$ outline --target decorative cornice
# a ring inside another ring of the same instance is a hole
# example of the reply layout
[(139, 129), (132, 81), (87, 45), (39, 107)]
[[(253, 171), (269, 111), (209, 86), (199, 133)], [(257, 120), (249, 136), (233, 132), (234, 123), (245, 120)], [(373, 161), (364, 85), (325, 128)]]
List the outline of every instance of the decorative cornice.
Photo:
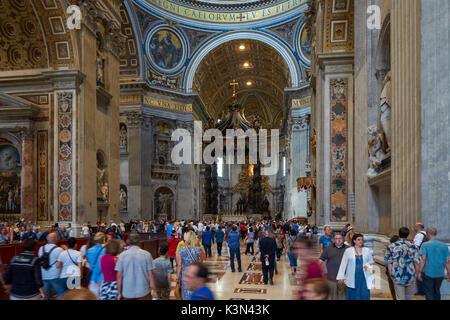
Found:
[(32, 128), (20, 127), (22, 128), (18, 128), (18, 130), (13, 132), (16, 134), (17, 138), (18, 136), (22, 141), (29, 140), (34, 140), (37, 130), (31, 127)]
[(121, 29), (117, 22), (113, 21), (108, 21), (106, 25), (105, 32), (105, 39), (106, 49), (111, 52), (111, 53), (119, 62), (120, 58), (120, 48), (125, 46), (125, 44), (127, 37), (121, 33)]
[(127, 111), (129, 112), (125, 112), (121, 113), (121, 115), (126, 117), (126, 124), (128, 128), (138, 128), (146, 130), (150, 130), (153, 118), (152, 116), (145, 115), (139, 112), (135, 111)]

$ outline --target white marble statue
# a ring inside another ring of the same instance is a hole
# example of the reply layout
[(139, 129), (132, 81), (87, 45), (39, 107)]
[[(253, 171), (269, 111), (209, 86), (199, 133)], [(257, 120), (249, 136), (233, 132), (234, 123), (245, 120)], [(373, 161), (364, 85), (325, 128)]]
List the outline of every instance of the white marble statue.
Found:
[(167, 207), (168, 201), (171, 197), (171, 195), (169, 194), (160, 194), (158, 198), (158, 214), (167, 214)]
[(120, 147), (124, 149), (127, 149), (127, 131), (125, 127), (126, 126), (121, 126), (120, 131)]
[(384, 86), (380, 96), (380, 107), (378, 119), (378, 127), (380, 128), (380, 132), (382, 136), (383, 141), (383, 149), (386, 154), (389, 154), (391, 149), (391, 143), (392, 139), (391, 130), (391, 105), (392, 107), (391, 100), (391, 72), (388, 72), (384, 79)]
[(369, 162), (370, 166), (367, 174), (370, 177), (377, 175), (383, 159), (385, 158), (385, 152), (383, 151), (381, 134), (377, 126), (373, 125), (368, 128), (369, 139), (368, 137), (369, 155)]
[(106, 202), (108, 200), (109, 196), (109, 190), (108, 183), (105, 183), (101, 188), (102, 200)]
[(126, 210), (127, 208), (127, 195), (124, 189), (121, 188), (120, 191), (120, 209), (122, 210)]

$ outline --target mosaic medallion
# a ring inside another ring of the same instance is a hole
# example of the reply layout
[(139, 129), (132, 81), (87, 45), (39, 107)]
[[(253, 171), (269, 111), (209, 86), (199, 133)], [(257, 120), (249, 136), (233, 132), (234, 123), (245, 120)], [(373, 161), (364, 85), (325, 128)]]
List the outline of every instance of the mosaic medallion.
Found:
[(67, 143), (67, 142), (71, 141), (71, 132), (69, 130), (65, 129), (60, 132), (60, 136), (59, 137), (61, 142)]
[(62, 193), (60, 196), (60, 200), (61, 204), (65, 205), (69, 204), (71, 200), (71, 196), (67, 193)]
[(187, 48), (183, 35), (177, 29), (166, 26), (158, 27), (149, 32), (146, 38), (145, 45), (146, 55), (152, 67), (165, 74), (173, 74), (180, 70), (186, 60)]

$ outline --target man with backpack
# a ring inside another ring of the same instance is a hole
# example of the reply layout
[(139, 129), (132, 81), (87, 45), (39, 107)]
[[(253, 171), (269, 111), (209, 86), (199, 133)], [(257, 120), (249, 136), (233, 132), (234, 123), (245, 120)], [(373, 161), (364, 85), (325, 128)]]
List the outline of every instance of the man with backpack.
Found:
[(50, 232), (47, 237), (47, 244), (43, 246), (39, 249), (38, 256), (40, 258), (41, 268), (42, 277), (44, 285), (44, 290), (46, 299), (50, 299), (51, 295), (52, 289), (55, 289), (58, 298), (64, 293), (65, 289), (65, 284), (61, 281), (60, 277), (60, 270), (56, 264), (60, 254), (63, 252), (63, 249), (57, 246), (58, 237), (55, 232)]
[[(420, 250), (423, 244), (429, 240), (426, 233), (424, 229), (424, 224), (421, 222), (417, 222), (414, 227), (416, 234), (413, 241), (417, 248)], [(424, 282), (417, 279), (417, 290), (418, 288), (416, 295), (425, 296), (425, 289), (423, 283)]]

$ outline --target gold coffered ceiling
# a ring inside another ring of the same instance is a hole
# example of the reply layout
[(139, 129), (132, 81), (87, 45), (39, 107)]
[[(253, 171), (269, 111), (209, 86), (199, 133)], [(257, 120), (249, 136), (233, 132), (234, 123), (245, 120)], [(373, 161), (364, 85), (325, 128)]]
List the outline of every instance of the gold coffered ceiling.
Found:
[[(232, 89), (229, 84), (234, 78), (239, 84), (237, 90), (238, 100), (244, 107), (246, 118), (251, 120), (257, 113), (262, 120), (264, 128), (279, 128), (283, 115), (283, 107), (284, 88), (290, 87), (290, 77), (288, 67), (279, 53), (265, 43), (254, 40), (233, 40), (214, 49), (203, 59), (196, 73), (194, 81), (194, 90), (198, 93), (205, 104), (209, 113), (216, 119), (220, 118), (227, 105), (231, 104)], [(245, 62), (250, 63), (250, 68), (242, 67)], [(243, 44), (247, 48), (243, 51), (238, 48)], [(249, 81), (253, 82), (251, 86), (245, 85)]]

